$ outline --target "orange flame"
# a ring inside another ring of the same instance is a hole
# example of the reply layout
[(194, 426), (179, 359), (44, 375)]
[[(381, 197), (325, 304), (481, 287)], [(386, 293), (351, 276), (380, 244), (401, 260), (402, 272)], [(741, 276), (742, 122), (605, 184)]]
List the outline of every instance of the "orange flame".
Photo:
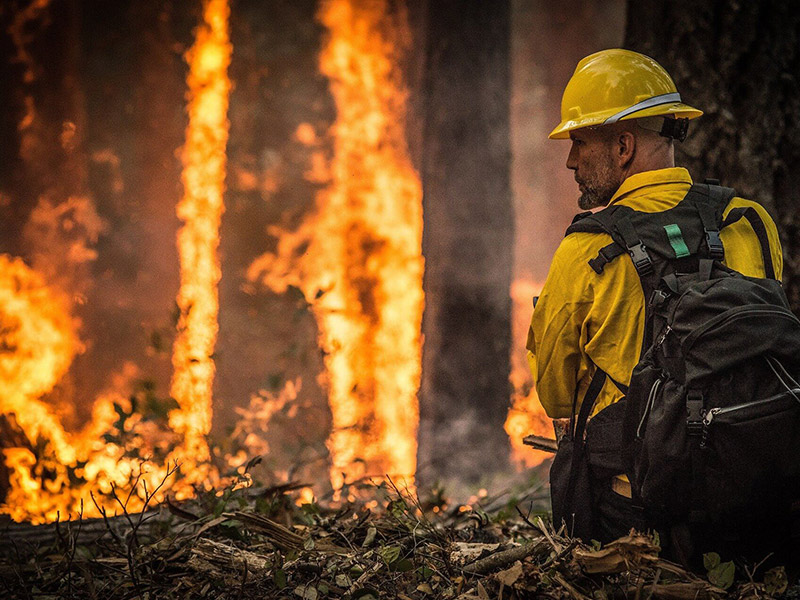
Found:
[(227, 72), (232, 50), (228, 34), (229, 5), (226, 0), (205, 0), (203, 6), (203, 23), (196, 33), (195, 43), (186, 56), (191, 70), (188, 77), (189, 95), (189, 121), (182, 155), (184, 195), (177, 208), (177, 214), (184, 224), (178, 233), (178, 245), (181, 268), (181, 281), (177, 301), (181, 312), (173, 354), (174, 372), (170, 391), (180, 407), (169, 414), (170, 428), (183, 436), (183, 444), (170, 457), (192, 466), (187, 473), (191, 481), (205, 481), (207, 473), (196, 464), (207, 462), (210, 457), (206, 436), (210, 432), (212, 416), (212, 389), (215, 372), (213, 355), (218, 329), (218, 283), (221, 275), (218, 255), (220, 219), (224, 209), (223, 200), (228, 132), (227, 108), (231, 85)]
[[(48, 279), (61, 284), (48, 287), (43, 276), (18, 260), (0, 254), (0, 409), (12, 434), (17, 427), (23, 440), (0, 440), (11, 484), (0, 511), (16, 519), (39, 523), (78, 513), (96, 517), (100, 512), (88, 498), (91, 490), (100, 508), (114, 512), (120, 508), (108, 494), (118, 489), (129, 511), (141, 510), (147, 490), (151, 493), (163, 482), (179, 498), (191, 495), (193, 482), (213, 483), (216, 475), (208, 465), (209, 451), (205, 437), (211, 425), (211, 389), (214, 374), (213, 351), (217, 331), (218, 231), (221, 214), (228, 126), (226, 116), (230, 83), (226, 75), (231, 52), (227, 31), (228, 13), (227, 0), (208, 0), (204, 5), (204, 22), (187, 57), (189, 64), (189, 122), (184, 157), (184, 197), (178, 207), (178, 215), (185, 222), (177, 237), (181, 262), (181, 285), (178, 298), (181, 314), (174, 355), (173, 394), (180, 407), (169, 415), (170, 426), (183, 441), (171, 454), (167, 465), (159, 465), (127, 455), (131, 448), (144, 457), (177, 441), (162, 430), (156, 431), (137, 414), (123, 391), (137, 374), (136, 366), (127, 364), (110, 389), (94, 402), (90, 423), (79, 432), (66, 432), (58, 412), (43, 399), (66, 373), (75, 354), (83, 350), (77, 334), (79, 322), (71, 317), (68, 298), (53, 290), (69, 286), (59, 281), (59, 266), (35, 255)], [(104, 226), (83, 198), (72, 198), (57, 207), (44, 198), (34, 212), (27, 227), (37, 239), (69, 215), (79, 220), (88, 240), (77, 239), (57, 258), (78, 263), (94, 260), (94, 251), (86, 242), (93, 243)], [(187, 476), (178, 482), (168, 477), (170, 461), (182, 461)], [(134, 441), (122, 442), (136, 428)], [(35, 4), (39, 11), (48, 3), (39, 1)], [(163, 500), (163, 491), (154, 500)], [(129, 416), (123, 424), (121, 414)]]
[(67, 437), (57, 417), (51, 413), (50, 407), (38, 399), (51, 390), (68, 369), (74, 356), (82, 348), (75, 332), (75, 324), (69, 315), (65, 299), (50, 292), (40, 275), (26, 266), (22, 260), (0, 254), (0, 379), (0, 413), (15, 415), (17, 423), (32, 441), (40, 437), (49, 437), (54, 441), (59, 460), (69, 464), (75, 460), (75, 452), (67, 442)]
[(513, 304), (512, 365), (510, 380), (513, 391), (511, 406), (504, 427), (509, 437), (512, 449), (512, 458), (520, 467), (532, 467), (538, 465), (547, 457), (547, 453), (536, 451), (522, 444), (523, 437), (533, 434), (552, 437), (553, 433), (552, 426), (541, 405), (532, 382), (530, 371), (525, 358), (526, 352), (525, 348), (532, 310), (532, 298), (541, 292), (542, 285), (531, 280), (522, 278), (512, 282), (511, 295)]
[[(23, 433), (25, 442), (5, 441), (3, 452), (9, 475), (10, 488), (0, 511), (19, 521), (26, 520), (36, 523), (55, 520), (59, 515), (76, 514), (84, 501), (84, 514), (99, 515), (89, 500), (89, 490), (109, 493), (112, 485), (124, 488), (131, 484), (132, 474), (140, 469), (139, 461), (124, 456), (125, 449), (102, 438), (105, 433), (115, 433), (114, 424), (118, 417), (113, 405), (129, 406), (128, 399), (111, 389), (94, 402), (91, 422), (81, 431), (73, 433), (66, 431), (54, 409), (40, 398), (50, 392), (69, 367), (74, 355), (83, 350), (76, 334), (76, 322), (70, 317), (66, 298), (47, 287), (42, 276), (25, 265), (22, 260), (0, 255), (0, 412)], [(147, 466), (143, 479), (152, 491), (164, 476), (166, 470)], [(137, 510), (143, 505), (139, 491), (131, 495), (130, 510)], [(116, 508), (111, 498), (98, 496), (98, 504), (112, 511)], [(132, 374), (128, 372), (119, 377), (115, 387), (121, 388)]]
[[(317, 213), (294, 234), (280, 231), (277, 254), (261, 256), (249, 267), (249, 280), (261, 280), (278, 292), (293, 284), (303, 290), (317, 317), (326, 364), (333, 429), (328, 442), (332, 458), (331, 481), (336, 488), (361, 476), (391, 474), (413, 479), (416, 467), (417, 393), (420, 378), (421, 348), (420, 330), (423, 306), (421, 237), (422, 229), (421, 183), (409, 160), (405, 132), (407, 91), (396, 61), (410, 42), (405, 13), (391, 13), (386, 1), (326, 0), (321, 5), (317, 17), (329, 32), (320, 57), (320, 69), (329, 79), (338, 114), (332, 129), (335, 156), (325, 170), (316, 161), (309, 176), (319, 181), (326, 174), (330, 185), (317, 196)], [(292, 258), (302, 253), (305, 243), (309, 245), (298, 266)], [(299, 131), (297, 136), (314, 143), (309, 132)]]

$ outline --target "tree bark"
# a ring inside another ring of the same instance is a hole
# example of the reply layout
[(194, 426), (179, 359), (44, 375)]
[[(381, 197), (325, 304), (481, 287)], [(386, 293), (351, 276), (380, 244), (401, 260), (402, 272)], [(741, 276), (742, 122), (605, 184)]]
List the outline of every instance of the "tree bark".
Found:
[(667, 1), (658, 0), (649, 2), (628, 1), (626, 47), (652, 56), (669, 71), (685, 101), (705, 111), (705, 115), (691, 126), (689, 139), (677, 147), (676, 160), (690, 169), (694, 178), (713, 177), (736, 189), (740, 195), (763, 203), (775, 219), (781, 234), (785, 264), (784, 284), (794, 311), (800, 310), (800, 216), (796, 210), (800, 202), (800, 37), (800, 13), (792, 3), (775, 1), (741, 3), (734, 0)]
[(423, 251), (426, 262), (424, 284), (426, 307), (423, 322), (424, 343), (421, 382), (418, 476), (424, 482), (456, 476), (463, 482), (474, 482), (504, 468), (508, 460), (508, 441), (503, 429), (509, 399), (510, 297), (513, 237), (513, 213), (510, 190), (509, 71), (510, 6), (507, 0), (495, 2), (441, 0), (427, 3), (424, 87), (422, 172), (424, 216)]

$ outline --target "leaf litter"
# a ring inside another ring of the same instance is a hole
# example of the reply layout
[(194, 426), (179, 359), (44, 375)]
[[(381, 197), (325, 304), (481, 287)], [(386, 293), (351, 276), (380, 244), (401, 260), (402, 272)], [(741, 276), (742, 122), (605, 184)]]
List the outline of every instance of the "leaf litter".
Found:
[(788, 580), (782, 567), (760, 573), (755, 569), (739, 569), (712, 553), (703, 557), (707, 573), (693, 573), (661, 557), (657, 536), (634, 532), (607, 545), (585, 544), (550, 523), (545, 490), (540, 482), (467, 505), (449, 504), (441, 491), (426, 493), (401, 489), (390, 479), (354, 483), (340, 499), (298, 504), (297, 485), (233, 487), (224, 493), (200, 492), (195, 499), (178, 503), (173, 500), (135, 515), (76, 520), (44, 526), (4, 525), (0, 547), (0, 586), (4, 598), (178, 598), (344, 600), (402, 599), (505, 600), (536, 598), (567, 599), (654, 599), (772, 598), (787, 592)]

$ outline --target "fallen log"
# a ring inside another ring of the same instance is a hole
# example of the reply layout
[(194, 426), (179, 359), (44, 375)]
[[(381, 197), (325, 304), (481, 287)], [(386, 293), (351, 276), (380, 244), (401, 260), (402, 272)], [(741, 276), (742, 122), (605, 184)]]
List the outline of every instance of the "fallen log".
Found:
[(115, 534), (122, 537), (131, 529), (130, 520), (134, 523), (140, 522), (139, 532), (145, 534), (157, 523), (162, 523), (170, 518), (169, 514), (158, 509), (154, 509), (141, 513), (95, 518), (85, 518), (35, 525), (27, 523), (8, 522), (0, 527), (0, 539), (10, 543), (0, 544), (1, 552), (13, 551), (12, 544), (46, 545), (55, 543), (60, 539), (70, 537), (78, 544), (87, 544)]

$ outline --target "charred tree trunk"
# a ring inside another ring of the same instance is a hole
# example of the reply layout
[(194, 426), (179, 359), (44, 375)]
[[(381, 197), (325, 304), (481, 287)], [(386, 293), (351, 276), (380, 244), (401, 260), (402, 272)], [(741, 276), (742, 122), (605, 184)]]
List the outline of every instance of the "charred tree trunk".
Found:
[(513, 211), (510, 191), (509, 92), (510, 7), (507, 0), (494, 2), (444, 0), (427, 3), (424, 89), (422, 170), (424, 216), (423, 251), (426, 260), (423, 371), (420, 394), (419, 475), (423, 482), (457, 476), (463, 481), (474, 482), (504, 468), (508, 460), (508, 441), (503, 429), (509, 399), (510, 299), (513, 235)]
[(740, 195), (762, 202), (774, 217), (781, 233), (785, 263), (783, 283), (795, 311), (800, 310), (800, 217), (797, 211), (800, 201), (800, 13), (793, 3), (780, 1), (750, 2), (703, 0), (694, 2), (657, 0), (649, 2), (628, 2), (626, 47), (652, 56), (671, 73), (684, 100), (706, 111), (705, 115), (691, 128), (690, 137), (677, 151), (676, 162), (688, 166), (694, 178), (717, 177), (726, 185), (736, 188)]
[(28, 262), (39, 263), (50, 281), (71, 279), (73, 274), (66, 274), (56, 269), (47, 270), (41, 257), (45, 252), (33, 230), (20, 227), (42, 199), (58, 206), (70, 197), (85, 194), (87, 181), (84, 136), (86, 118), (83, 95), (78, 81), (80, 6), (73, 0), (64, 0), (52, 3), (17, 0), (0, 10), (0, 24), (2, 28), (2, 49), (7, 52), (0, 74), (0, 86), (5, 94), (3, 116), (2, 168), (0, 172), (0, 190), (3, 194), (2, 209), (3, 223), (0, 230), (3, 234), (2, 247), (4, 251), (23, 255)]

